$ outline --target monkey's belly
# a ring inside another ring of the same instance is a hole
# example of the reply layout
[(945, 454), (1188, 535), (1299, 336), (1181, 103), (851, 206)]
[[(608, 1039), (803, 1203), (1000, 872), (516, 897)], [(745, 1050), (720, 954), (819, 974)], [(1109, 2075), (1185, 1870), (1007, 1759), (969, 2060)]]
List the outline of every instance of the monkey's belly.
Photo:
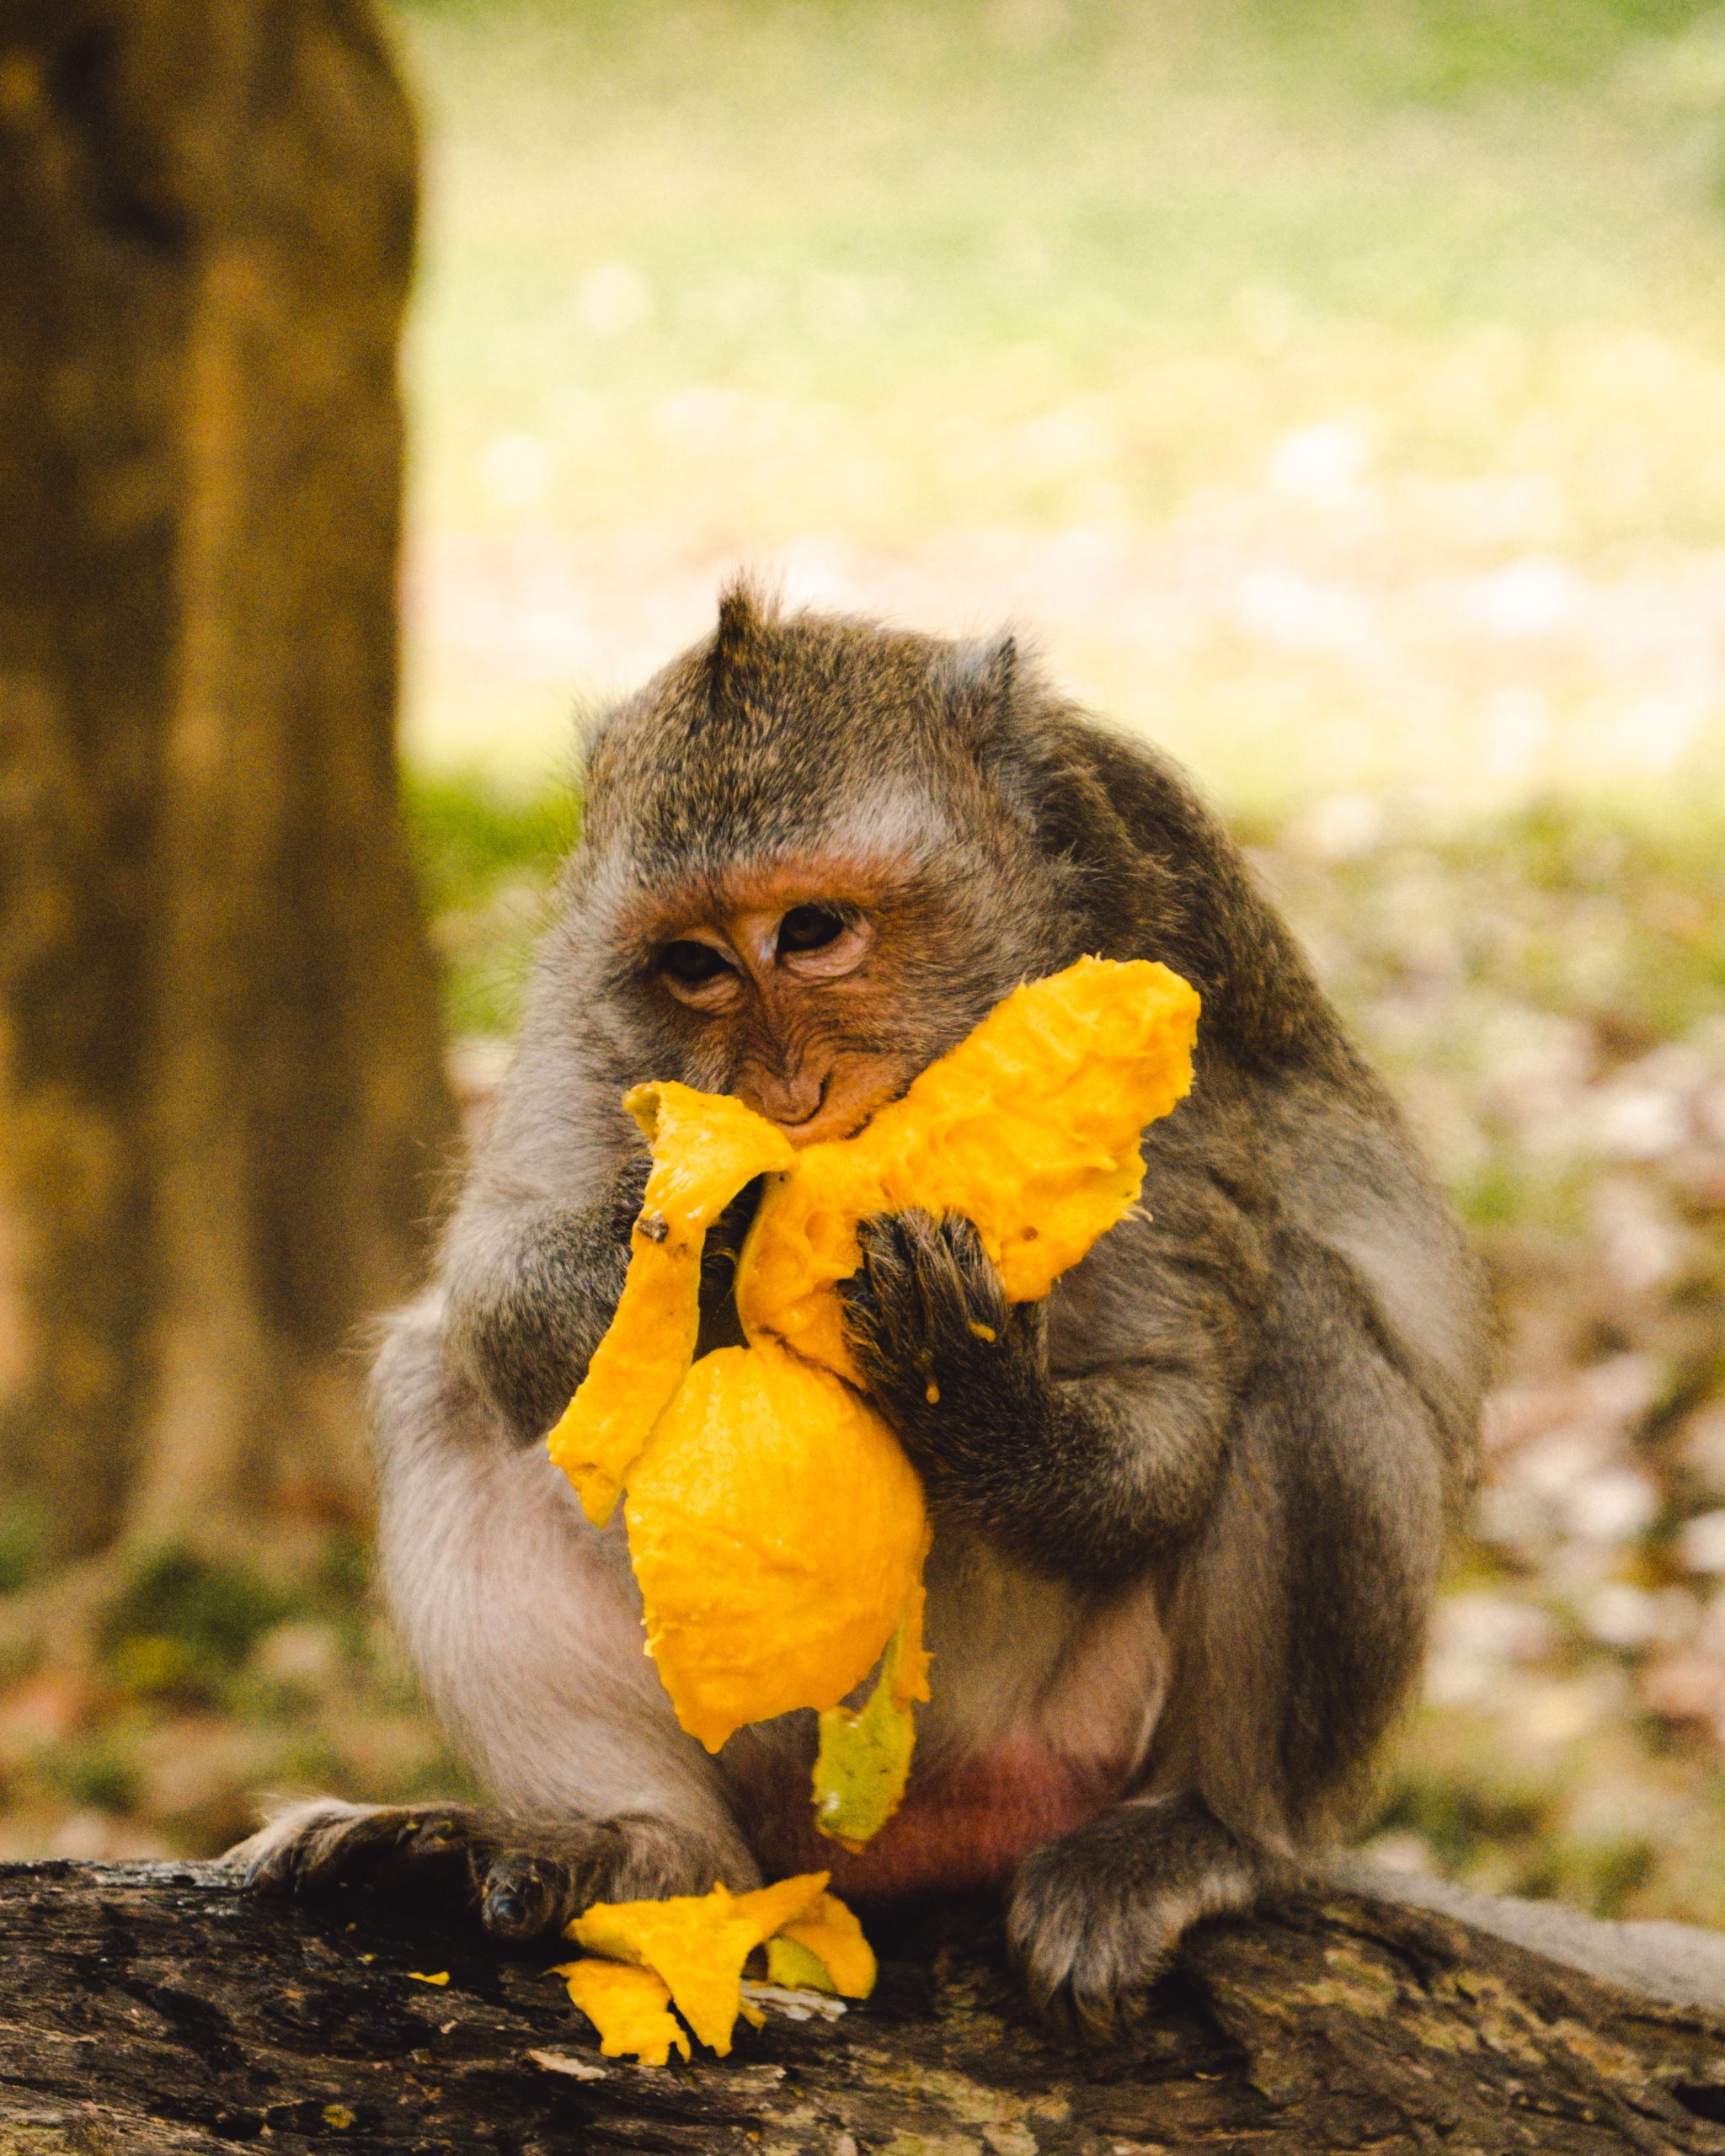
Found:
[(866, 1899), (894, 1897), (921, 1892), (992, 1888), (1006, 1885), (1020, 1859), (1033, 1848), (1097, 1818), (1123, 1793), (1129, 1773), (1115, 1763), (1078, 1763), (1028, 1744), (1000, 1750), (912, 1783), (898, 1812), (867, 1848), (853, 1854), (818, 1834), (806, 1813), (800, 1820), (781, 1817), (761, 1854), (773, 1872), (830, 1868), (835, 1893)]

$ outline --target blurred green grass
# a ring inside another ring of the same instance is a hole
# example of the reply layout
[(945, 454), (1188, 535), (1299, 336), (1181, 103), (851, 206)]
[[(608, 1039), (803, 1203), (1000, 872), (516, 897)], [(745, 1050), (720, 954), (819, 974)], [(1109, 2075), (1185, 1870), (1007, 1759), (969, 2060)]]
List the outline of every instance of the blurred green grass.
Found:
[(563, 787), (530, 791), (479, 775), (433, 771), (405, 775), (405, 808), (422, 899), (442, 969), (446, 1026), (451, 1039), (505, 1037), (515, 1032), (531, 949), (547, 916), (557, 869), (579, 834), (579, 804), (573, 791)]

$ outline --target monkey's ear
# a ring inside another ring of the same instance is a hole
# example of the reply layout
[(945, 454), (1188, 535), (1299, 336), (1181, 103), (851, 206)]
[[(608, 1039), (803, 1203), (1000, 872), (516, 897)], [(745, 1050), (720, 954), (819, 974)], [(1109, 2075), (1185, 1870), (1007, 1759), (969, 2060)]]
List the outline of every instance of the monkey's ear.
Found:
[(968, 747), (979, 751), (996, 736), (1011, 707), (1018, 670), (1017, 638), (1009, 633), (995, 639), (980, 640), (954, 646), (944, 661), (941, 686), (950, 719)]

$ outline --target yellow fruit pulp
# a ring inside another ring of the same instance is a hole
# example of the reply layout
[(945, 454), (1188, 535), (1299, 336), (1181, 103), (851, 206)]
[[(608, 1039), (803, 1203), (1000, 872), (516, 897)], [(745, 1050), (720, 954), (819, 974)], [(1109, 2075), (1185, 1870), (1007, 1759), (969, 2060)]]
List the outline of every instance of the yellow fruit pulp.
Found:
[[(1134, 1204), (1143, 1177), (1139, 1134), (1188, 1089), (1199, 998), (1162, 965), (1084, 959), (1053, 978), (1017, 990), (853, 1139), (793, 1151), (782, 1134), (735, 1101), (669, 1084), (637, 1088), (627, 1102), (649, 1136), (655, 1159), (619, 1310), (551, 1445), (595, 1524), (603, 1524), (624, 1486), (632, 1557), (644, 1598), (649, 1646), (683, 1726), (715, 1752), (736, 1728), (802, 1706), (823, 1710), (816, 1823), (858, 1846), (891, 1815), (907, 1774), (913, 1736), (910, 1701), (927, 1697), (919, 1581), (928, 1534), (919, 1483), (890, 1433), (853, 1390), (837, 1283), (857, 1270), (860, 1220), (914, 1206), (973, 1219), (1012, 1300), (1038, 1297)], [(771, 1179), (739, 1266), (736, 1302), (750, 1348), (724, 1349), (689, 1368), (697, 1337), (702, 1238), (731, 1197), (761, 1173)], [(897, 1631), (894, 1663), (860, 1713), (840, 1709)]]
[[(742, 2009), (741, 1977), (749, 1955), (786, 1927), (813, 1915), (818, 1936), (831, 1938), (836, 1956), (854, 1974), (854, 1947), (845, 1940), (845, 1919), (856, 1921), (843, 1904), (824, 1894), (829, 1874), (819, 1872), (795, 1876), (766, 1888), (734, 1897), (720, 1883), (707, 1896), (593, 1905), (567, 1927), (567, 1935), (592, 1952), (653, 1973), (666, 1987), (669, 1997), (697, 2037), (721, 2056), (729, 2053), (734, 2022)], [(823, 1913), (821, 1905), (829, 1900), (841, 1914)], [(587, 2011), (571, 1979), (571, 1997)], [(558, 1972), (579, 1971), (588, 1965), (576, 1962)]]
[(576, 1400), (549, 1438), (551, 1456), (574, 1483), (588, 1518), (601, 1527), (610, 1518), (627, 1471), (686, 1374), (697, 1344), (701, 1261), (705, 1233), (734, 1195), (757, 1175), (792, 1166), (794, 1151), (782, 1134), (735, 1100), (671, 1084), (636, 1088), (625, 1101), (654, 1150), (643, 1207), (632, 1231), (630, 1262), (617, 1311), (593, 1357)]
[(736, 1302), (748, 1337), (777, 1337), (804, 1358), (855, 1381), (836, 1286), (859, 1269), (858, 1224), (872, 1215), (918, 1208), (936, 1216), (958, 1214), (973, 1221), (1012, 1302), (1037, 1299), (1136, 1202), (1144, 1173), (1139, 1135), (1188, 1091), (1199, 998), (1188, 985), (1159, 963), (1088, 958), (1007, 996), (959, 1046), (921, 1074), (900, 1100), (881, 1109), (855, 1138), (807, 1147), (769, 1187), (739, 1263)]
[(711, 1353), (692, 1369), (628, 1475), (626, 1510), (632, 1560), (647, 1614), (647, 1643), (682, 1726), (715, 1752), (738, 1726), (799, 1708), (831, 1709), (869, 1672), (916, 1588), (927, 1540), (920, 1482), (895, 1439), (857, 1396), (837, 1380), (771, 1343)]
[(601, 2034), (601, 2051), (606, 2057), (633, 2056), (643, 2064), (665, 2066), (674, 2045), (688, 2061), (692, 2052), (687, 2034), (669, 2010), (670, 1987), (650, 1969), (606, 1960), (584, 1960), (558, 1966), (553, 1972), (564, 1977), (570, 1999), (592, 2021)]

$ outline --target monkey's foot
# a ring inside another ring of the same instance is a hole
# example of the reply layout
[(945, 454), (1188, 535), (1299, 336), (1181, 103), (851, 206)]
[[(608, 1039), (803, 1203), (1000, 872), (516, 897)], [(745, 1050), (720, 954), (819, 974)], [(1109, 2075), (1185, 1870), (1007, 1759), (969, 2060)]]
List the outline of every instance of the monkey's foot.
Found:
[(644, 1815), (547, 1822), (460, 1804), (391, 1806), (360, 1805), (322, 1797), (286, 1806), (223, 1860), (243, 1872), (247, 1888), (263, 1893), (296, 1893), (347, 1882), (426, 1889), (477, 1911), (487, 1930), (519, 1942), (556, 1930), (595, 1901), (634, 1899), (709, 1891), (718, 1876), (742, 1889), (759, 1881), (734, 1876), (735, 1865), (662, 1819)]
[(1019, 1866), (1007, 1909), (1008, 1942), (1036, 2009), (1050, 2025), (1094, 2041), (1106, 2041), (1137, 2021), (1151, 1985), (1167, 1970), (1183, 1933), (1200, 1919), (1249, 1908), (1270, 1881), (1272, 1867), (1266, 1854), (1220, 1825), (1197, 1797), (1124, 1802), (1092, 1824), (1032, 1852)]

